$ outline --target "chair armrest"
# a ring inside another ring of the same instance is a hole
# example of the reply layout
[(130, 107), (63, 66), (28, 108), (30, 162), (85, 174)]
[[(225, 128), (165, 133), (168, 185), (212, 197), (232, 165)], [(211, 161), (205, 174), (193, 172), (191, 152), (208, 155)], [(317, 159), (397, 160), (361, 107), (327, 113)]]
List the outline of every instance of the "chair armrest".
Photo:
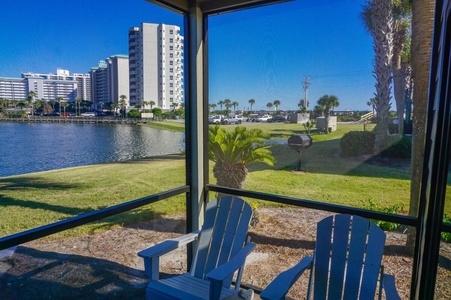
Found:
[(232, 276), (234, 272), (244, 265), (246, 258), (255, 247), (257, 245), (249, 242), (230, 260), (228, 262), (217, 267), (213, 270), (206, 274), (206, 278), (210, 281), (210, 299), (219, 299), (223, 283), (228, 277)]
[(382, 284), (386, 297), (387, 300), (393, 300), (391, 299), (399, 300), (401, 299), (396, 289), (395, 282), (395, 277), (392, 275), (383, 274), (383, 280)]
[(196, 231), (191, 233), (190, 233), (177, 238), (172, 239), (164, 241), (151, 247), (144, 250), (138, 252), (138, 256), (145, 258), (156, 256), (160, 256), (170, 252), (171, 251), (192, 242), (198, 238), (200, 231)]
[(231, 275), (242, 266), (243, 266), (247, 257), (254, 248), (257, 245), (253, 243), (249, 243), (243, 247), (231, 260), (224, 264), (219, 266), (207, 274), (206, 277), (211, 280), (222, 281)]
[(283, 300), (291, 287), (297, 280), (306, 269), (312, 267), (313, 259), (312, 257), (304, 257), (298, 264), (291, 268), (285, 271), (280, 274), (264, 289), (260, 295), (260, 298), (266, 300)]
[(168, 253), (173, 250), (190, 243), (197, 239), (201, 231), (196, 231), (180, 237), (164, 241), (149, 248), (138, 252), (138, 256), (142, 257), (144, 260), (145, 273), (151, 281), (159, 279), (159, 257), (163, 255)]

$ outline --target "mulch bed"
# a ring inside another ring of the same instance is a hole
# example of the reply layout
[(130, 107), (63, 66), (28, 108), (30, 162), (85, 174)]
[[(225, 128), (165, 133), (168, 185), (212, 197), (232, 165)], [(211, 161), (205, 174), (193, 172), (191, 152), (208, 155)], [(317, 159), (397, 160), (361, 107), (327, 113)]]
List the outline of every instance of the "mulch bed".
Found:
[[(185, 227), (184, 215), (180, 214), (128, 227), (117, 227), (100, 233), (74, 238), (67, 238), (55, 240), (43, 239), (24, 244), (18, 247), (12, 257), (0, 260), (0, 299), (105, 299), (144, 298), (147, 279), (144, 275), (142, 259), (137, 256), (137, 252), (163, 240), (182, 235)], [(250, 229), (251, 240), (258, 245), (247, 261), (243, 282), (248, 285), (263, 288), (280, 272), (292, 266), (306, 255), (311, 255), (315, 245), (316, 223), (328, 215), (327, 212), (295, 208), (260, 208), (261, 223)], [(397, 289), (402, 299), (409, 299), (410, 285), (413, 259), (404, 252), (406, 235), (401, 232), (388, 232), (384, 260), (385, 272), (396, 276)], [(436, 299), (451, 299), (451, 244), (441, 243), (441, 254), (437, 282)], [(187, 269), (185, 251), (181, 249), (161, 258), (163, 274), (182, 273)], [(307, 279), (307, 274), (301, 277), (289, 294), (293, 299), (304, 299)]]

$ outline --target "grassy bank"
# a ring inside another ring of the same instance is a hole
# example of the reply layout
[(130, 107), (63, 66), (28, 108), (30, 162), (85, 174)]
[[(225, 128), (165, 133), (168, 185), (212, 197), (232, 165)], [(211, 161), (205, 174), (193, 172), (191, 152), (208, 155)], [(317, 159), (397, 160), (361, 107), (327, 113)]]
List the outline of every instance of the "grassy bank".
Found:
[[(185, 158), (181, 156), (168, 156), (132, 161), (97, 165), (30, 174), (19, 176), (0, 178), (0, 236), (6, 235), (65, 219), (80, 214), (164, 191), (185, 184)], [(303, 151), (301, 155), (303, 172), (294, 171), (300, 155), (285, 144), (273, 144), (271, 149), (278, 162), (272, 167), (262, 164), (250, 165), (244, 189), (289, 196), (298, 198), (357, 207), (368, 207), (372, 201), (382, 208), (396, 205), (404, 208), (402, 212), (407, 213), (410, 199), (410, 173), (405, 161), (390, 162), (368, 161), (363, 158), (341, 158), (338, 154), (340, 138), (348, 130), (363, 130), (363, 125), (348, 124), (339, 126), (339, 130), (328, 135), (313, 135), (314, 142), (310, 148)], [(184, 211), (185, 196), (182, 195), (65, 232), (52, 237), (84, 234), (118, 225), (128, 225), (157, 216)], [(284, 139), (294, 133), (300, 133), (300, 124), (254, 124), (245, 125), (249, 128), (257, 127)], [(151, 122), (176, 127), (183, 128), (184, 124), (180, 122)], [(445, 208), (446, 214), (451, 215), (451, 199), (449, 199)], [(210, 164), (210, 182), (215, 182), (211, 171), (213, 164)], [(276, 205), (263, 201), (258, 201), (259, 205)], [(450, 181), (447, 196), (451, 198)]]

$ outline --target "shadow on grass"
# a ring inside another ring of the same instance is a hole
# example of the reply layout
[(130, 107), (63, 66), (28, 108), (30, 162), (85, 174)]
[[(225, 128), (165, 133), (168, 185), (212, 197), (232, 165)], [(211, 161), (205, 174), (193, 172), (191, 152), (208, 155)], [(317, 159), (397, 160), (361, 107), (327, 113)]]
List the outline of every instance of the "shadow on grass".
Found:
[(0, 279), (0, 299), (126, 299), (131, 298), (144, 299), (147, 279), (144, 275), (143, 271), (125, 266), (108, 260), (82, 256), (41, 251), (25, 247), (18, 247), (14, 256), (10, 259), (1, 261), (3, 265), (11, 266)]

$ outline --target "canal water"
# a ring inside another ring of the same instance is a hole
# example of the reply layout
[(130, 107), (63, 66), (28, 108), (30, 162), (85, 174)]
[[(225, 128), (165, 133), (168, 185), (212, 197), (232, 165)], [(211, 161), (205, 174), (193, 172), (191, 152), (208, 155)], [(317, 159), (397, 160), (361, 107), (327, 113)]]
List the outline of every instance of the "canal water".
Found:
[(154, 156), (179, 153), (184, 150), (184, 133), (155, 129), (143, 126), (116, 124), (84, 124), (62, 123), (0, 123), (0, 177), (71, 167), (144, 158)]

